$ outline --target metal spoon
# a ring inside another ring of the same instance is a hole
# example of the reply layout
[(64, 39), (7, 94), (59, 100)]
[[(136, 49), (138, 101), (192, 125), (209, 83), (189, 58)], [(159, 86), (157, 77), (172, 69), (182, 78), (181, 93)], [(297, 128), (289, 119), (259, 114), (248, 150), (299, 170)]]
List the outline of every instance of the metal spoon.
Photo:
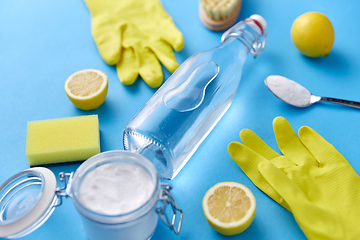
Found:
[(265, 80), (265, 84), (272, 93), (280, 99), (289, 104), (298, 107), (305, 107), (309, 106), (314, 103), (322, 101), (330, 102), (344, 105), (360, 109), (360, 102), (351, 101), (334, 98), (314, 96), (305, 88), (296, 82), (285, 77), (277, 75), (269, 75)]

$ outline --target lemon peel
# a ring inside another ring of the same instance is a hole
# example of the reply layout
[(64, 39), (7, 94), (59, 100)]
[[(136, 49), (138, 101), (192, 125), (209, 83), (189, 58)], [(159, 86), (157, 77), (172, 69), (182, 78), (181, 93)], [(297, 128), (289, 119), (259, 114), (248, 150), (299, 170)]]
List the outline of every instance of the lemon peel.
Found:
[(317, 12), (308, 12), (303, 14), (296, 18), (292, 25), (291, 30), (291, 37), (294, 44), (299, 51), (306, 56), (315, 58), (318, 57), (324, 57), (329, 55), (335, 40), (335, 32), (331, 22), (324, 14)]

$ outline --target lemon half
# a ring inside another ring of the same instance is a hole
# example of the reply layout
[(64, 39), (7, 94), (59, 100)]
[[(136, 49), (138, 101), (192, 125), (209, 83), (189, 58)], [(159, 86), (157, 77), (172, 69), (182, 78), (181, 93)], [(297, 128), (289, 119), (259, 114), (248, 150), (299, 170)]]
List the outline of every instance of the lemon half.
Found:
[(232, 182), (221, 182), (210, 188), (204, 196), (202, 205), (205, 216), (211, 227), (218, 232), (224, 235), (233, 235), (241, 233), (248, 228), (254, 219), (256, 208), (256, 204), (255, 197), (249, 189), (240, 183)]
[(67, 95), (73, 104), (80, 109), (85, 110), (92, 110), (98, 108), (105, 100), (107, 95), (108, 87), (108, 78), (106, 74), (99, 70), (93, 69), (86, 69), (73, 73), (65, 82), (65, 91)]
[(323, 57), (329, 55), (335, 40), (335, 34), (334, 29), (329, 19), (324, 15), (320, 13), (316, 12), (308, 12), (301, 15), (295, 19), (291, 28), (291, 37), (294, 44), (299, 51), (303, 54), (309, 57)]

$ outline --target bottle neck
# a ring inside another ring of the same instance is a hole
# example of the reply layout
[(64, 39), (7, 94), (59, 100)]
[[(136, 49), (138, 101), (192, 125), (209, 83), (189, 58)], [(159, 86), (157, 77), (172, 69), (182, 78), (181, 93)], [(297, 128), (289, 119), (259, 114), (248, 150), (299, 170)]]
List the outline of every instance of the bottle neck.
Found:
[(250, 49), (241, 41), (239, 41), (239, 39), (235, 37), (230, 37), (224, 40), (220, 46), (220, 48), (221, 48), (232, 55), (236, 54), (238, 57), (242, 58), (246, 58), (249, 53), (250, 53)]
[(222, 43), (230, 42), (232, 43), (237, 41), (245, 46), (248, 50), (248, 52), (251, 52), (255, 57), (264, 50), (265, 47), (267, 31), (261, 27), (259, 25), (257, 21), (250, 19), (246, 19), (245, 21), (241, 21), (233, 26), (222, 35)]

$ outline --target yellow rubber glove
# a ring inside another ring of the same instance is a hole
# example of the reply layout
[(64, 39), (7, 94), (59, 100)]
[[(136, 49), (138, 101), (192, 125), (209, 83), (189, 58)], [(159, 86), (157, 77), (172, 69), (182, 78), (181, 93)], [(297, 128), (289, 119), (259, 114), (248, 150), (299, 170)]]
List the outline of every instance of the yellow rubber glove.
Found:
[[(320, 232), (330, 232), (328, 239), (340, 239), (333, 232), (334, 226), (325, 224), (326, 218), (330, 218), (325, 214), (318, 214), (318, 218), (314, 216), (312, 222), (306, 222), (301, 220), (308, 211), (306, 205), (315, 206), (335, 217), (332, 221), (342, 225), (335, 229), (345, 229), (347, 236), (341, 239), (360, 239), (360, 231), (358, 227), (360, 207), (358, 204), (360, 200), (360, 178), (347, 161), (334, 147), (308, 126), (300, 128), (298, 137), (288, 122), (283, 117), (276, 117), (273, 123), (274, 131), (279, 148), (283, 155), (279, 154), (267, 145), (251, 130), (245, 129), (241, 131), (240, 136), (243, 143), (233, 142), (228, 147), (229, 154), (256, 186), (277, 202), (293, 213), (295, 218), (309, 239), (326, 239), (314, 237), (309, 229), (315, 221), (321, 226)], [(304, 198), (297, 197), (290, 199), (284, 188), (285, 183), (279, 174), (269, 171), (272, 174), (266, 174), (265, 166), (270, 164), (285, 174), (289, 180), (302, 192)], [(268, 179), (272, 175), (273, 181)], [(301, 205), (306, 207), (298, 207)]]
[(181, 50), (184, 44), (182, 34), (176, 27), (171, 18), (158, 0), (85, 0), (92, 17), (92, 34), (96, 43), (100, 53), (105, 62), (111, 65), (116, 65), (118, 76), (121, 82), (127, 85), (134, 83), (139, 74), (146, 83), (151, 87), (158, 87), (162, 84), (163, 78), (162, 70), (159, 60), (170, 72), (174, 72), (179, 65), (176, 60), (173, 49), (177, 51)]
[(342, 220), (333, 209), (324, 208), (321, 204), (317, 204), (309, 200), (304, 192), (280, 170), (268, 161), (266, 161), (259, 164), (259, 171), (266, 180), (285, 200), (288, 204), (297, 222), (306, 235), (308, 239), (331, 240), (343, 240), (348, 239), (344, 228)]

